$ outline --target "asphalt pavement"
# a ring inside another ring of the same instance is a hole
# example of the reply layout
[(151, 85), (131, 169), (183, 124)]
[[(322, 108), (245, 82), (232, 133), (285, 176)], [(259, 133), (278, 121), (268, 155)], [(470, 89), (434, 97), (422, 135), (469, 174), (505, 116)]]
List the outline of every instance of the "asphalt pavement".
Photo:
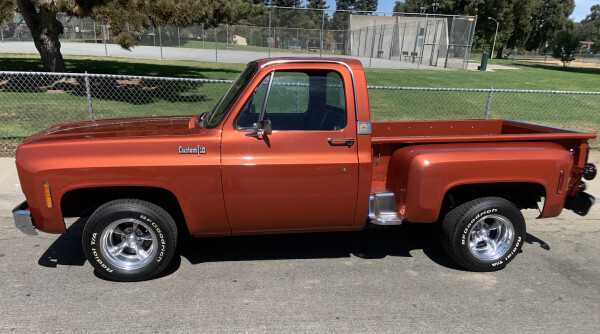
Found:
[[(268, 333), (377, 333), (450, 332), (529, 333), (600, 332), (600, 206), (595, 206), (587, 217), (580, 217), (567, 211), (555, 219), (535, 220), (535, 211), (526, 212), (528, 233), (522, 253), (504, 270), (491, 273), (474, 273), (461, 270), (443, 253), (431, 225), (405, 225), (395, 229), (358, 232), (284, 235), (199, 239), (186, 241), (173, 264), (163, 276), (149, 281), (133, 283), (110, 282), (97, 276), (83, 255), (80, 236), (86, 219), (69, 220), (70, 233), (62, 235), (45, 234), (26, 236), (14, 227), (10, 210), (23, 199), (12, 158), (0, 158), (0, 333), (62, 332), (121, 332)], [(590, 192), (600, 198), (600, 182), (596, 179), (591, 185)]]

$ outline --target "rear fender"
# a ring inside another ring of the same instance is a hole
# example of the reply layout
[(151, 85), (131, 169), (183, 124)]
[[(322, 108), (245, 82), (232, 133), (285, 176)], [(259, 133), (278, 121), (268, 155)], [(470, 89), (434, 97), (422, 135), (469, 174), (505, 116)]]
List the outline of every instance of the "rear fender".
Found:
[(397, 210), (406, 221), (421, 222), (434, 222), (438, 220), (444, 197), (450, 189), (463, 185), (493, 183), (532, 183), (541, 185), (545, 190), (546, 196), (543, 211), (540, 217), (551, 217), (559, 215), (565, 203), (570, 167), (572, 163), (572, 156), (565, 148), (557, 144), (548, 142), (517, 142), (513, 143), (476, 143), (417, 145), (400, 148), (392, 153), (388, 171), (387, 189), (395, 193)]

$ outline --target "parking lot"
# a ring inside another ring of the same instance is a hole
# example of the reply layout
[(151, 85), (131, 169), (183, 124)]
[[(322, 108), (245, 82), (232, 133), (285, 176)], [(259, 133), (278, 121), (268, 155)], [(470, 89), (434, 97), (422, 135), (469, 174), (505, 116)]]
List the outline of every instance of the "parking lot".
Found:
[[(430, 225), (406, 225), (393, 229), (356, 232), (240, 237), (187, 240), (181, 248), (181, 254), (162, 277), (145, 282), (123, 283), (107, 281), (96, 275), (84, 256), (81, 246), (81, 233), (86, 219), (70, 220), (70, 233), (63, 235), (40, 234), (34, 237), (24, 235), (14, 227), (10, 210), (23, 199), (18, 183), (13, 158), (0, 158), (0, 332), (159, 332), (238, 333), (341, 332), (364, 333), (431, 332), (599, 332), (600, 325), (600, 206), (595, 206), (587, 217), (581, 217), (566, 211), (555, 219), (535, 220), (536, 211), (526, 211), (528, 234), (522, 253), (504, 270), (491, 273), (474, 273), (460, 270), (444, 253), (436, 238), (436, 229)], [(600, 182), (596, 179), (589, 190), (595, 197), (600, 197)]]

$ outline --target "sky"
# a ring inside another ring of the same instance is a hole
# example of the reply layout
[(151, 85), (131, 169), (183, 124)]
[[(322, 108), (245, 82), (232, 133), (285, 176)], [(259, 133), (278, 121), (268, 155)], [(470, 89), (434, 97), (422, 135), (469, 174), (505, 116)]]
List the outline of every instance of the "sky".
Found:
[[(585, 18), (590, 12), (590, 7), (594, 5), (594, 4), (598, 4), (599, 0), (575, 0), (576, 6), (570, 18), (577, 22), (578, 22)], [(396, 0), (379, 0), (378, 5), (378, 11), (387, 12), (392, 12)], [(327, 0), (327, 5), (329, 5), (329, 9), (335, 10), (335, 0)], [(434, 3), (434, 0), (430, 1)]]

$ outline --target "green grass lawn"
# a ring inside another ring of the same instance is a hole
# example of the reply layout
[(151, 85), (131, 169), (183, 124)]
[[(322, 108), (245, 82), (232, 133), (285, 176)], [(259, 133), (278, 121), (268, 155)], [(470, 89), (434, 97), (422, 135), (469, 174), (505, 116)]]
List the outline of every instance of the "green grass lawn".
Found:
[[(490, 63), (516, 67), (520, 70), (498, 70), (494, 72), (464, 71), (395, 70), (391, 69), (365, 69), (368, 85), (468, 88), (495, 88), (518, 89), (563, 90), (600, 91), (600, 70), (571, 68), (565, 68), (554, 66), (493, 59)], [(246, 65), (240, 64), (191, 61), (135, 59), (82, 56), (65, 56), (66, 66), (70, 72), (82, 73), (86, 71), (90, 73), (121, 74), (214, 79), (235, 79)], [(0, 54), (0, 70), (21, 71), (40, 71), (42, 67), (38, 56), (34, 55)]]
[[(518, 67), (518, 70), (497, 70), (493, 72), (365, 69), (368, 85), (435, 87), (600, 91), (600, 70), (568, 68), (493, 59), (491, 63)], [(177, 86), (153, 87), (145, 89), (112, 83), (116, 90), (92, 91), (95, 119), (147, 116), (197, 114), (211, 109), (228, 88), (228, 84), (202, 84), (183, 87)], [(88, 119), (87, 101), (84, 94), (75, 94), (67, 89), (55, 90), (51, 93), (31, 92), (6, 92), (0, 78), (0, 141), (18, 143), (23, 137), (43, 129), (52, 124)], [(589, 96), (494, 93), (490, 117), (513, 119), (587, 131), (600, 132), (600, 96)], [(484, 117), (488, 93), (401, 91), (369, 90), (372, 120), (458, 119)], [(78, 72), (195, 78), (220, 79), (235, 79), (245, 66), (240, 64), (187, 61), (177, 61), (78, 56), (65, 56), (67, 68), (72, 72)], [(0, 54), (0, 70), (23, 71), (40, 71), (41, 65), (38, 56), (28, 55)]]
[[(64, 56), (66, 66), (69, 72), (78, 73), (89, 73), (135, 75), (193, 78), (214, 79), (235, 79), (240, 72), (245, 68), (245, 64), (239, 64), (170, 60), (133, 59), (125, 58), (81, 56)], [(42, 71), (42, 65), (39, 56), (28, 54), (0, 54), (0, 71)]]

